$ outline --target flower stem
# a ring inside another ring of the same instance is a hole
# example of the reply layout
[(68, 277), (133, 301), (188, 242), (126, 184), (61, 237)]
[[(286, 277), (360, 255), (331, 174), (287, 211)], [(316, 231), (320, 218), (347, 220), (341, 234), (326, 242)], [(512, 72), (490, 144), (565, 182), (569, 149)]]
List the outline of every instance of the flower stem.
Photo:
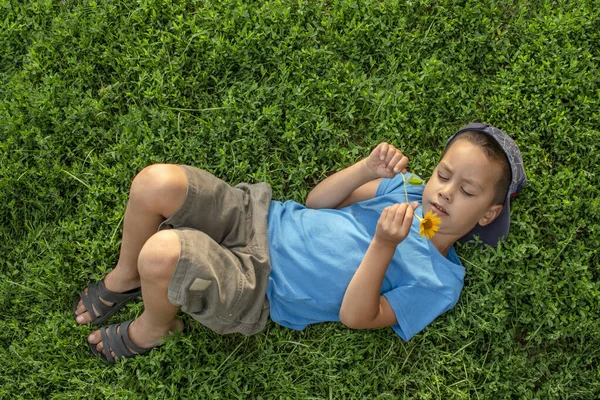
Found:
[[(406, 186), (407, 182), (405, 177), (404, 174), (401, 173), (402, 178), (404, 183), (404, 188), (406, 200), (407, 205), (409, 202), (408, 195)], [(423, 220), (422, 218), (415, 214), (414, 215), (418, 220), (422, 222)]]

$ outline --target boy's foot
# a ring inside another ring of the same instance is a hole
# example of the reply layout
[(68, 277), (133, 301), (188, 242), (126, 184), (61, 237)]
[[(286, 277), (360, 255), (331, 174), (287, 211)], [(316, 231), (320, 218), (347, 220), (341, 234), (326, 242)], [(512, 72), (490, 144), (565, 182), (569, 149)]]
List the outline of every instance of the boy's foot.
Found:
[(104, 361), (108, 363), (112, 363), (125, 357), (133, 357), (144, 354), (156, 347), (159, 347), (161, 339), (172, 332), (181, 332), (183, 329), (183, 322), (177, 319), (173, 320), (172, 326), (162, 329), (158, 329), (154, 327), (147, 327), (139, 318), (134, 321), (129, 321), (104, 327), (92, 333), (88, 337), (88, 343), (93, 354), (98, 356)]
[(127, 302), (140, 296), (141, 292), (139, 287), (140, 285), (139, 277), (133, 280), (125, 280), (116, 278), (117, 273), (113, 270), (101, 281), (92, 284), (79, 294), (74, 306), (74, 316), (78, 324), (84, 324), (91, 323), (95, 325), (102, 323), (124, 306)]

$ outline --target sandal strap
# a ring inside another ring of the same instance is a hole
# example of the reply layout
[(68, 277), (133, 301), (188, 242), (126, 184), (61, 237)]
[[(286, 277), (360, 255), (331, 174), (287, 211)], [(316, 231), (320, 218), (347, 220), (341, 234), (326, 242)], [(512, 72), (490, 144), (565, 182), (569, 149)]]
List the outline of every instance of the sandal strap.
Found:
[(96, 314), (97, 310), (94, 309), (91, 301), (88, 295), (93, 285), (88, 286), (88, 292), (86, 295), (85, 291), (81, 291), (79, 295), (80, 298), (86, 310), (92, 319), (92, 322), (98, 318)]
[(103, 349), (101, 353), (101, 357), (104, 358), (105, 361), (109, 363), (113, 363), (116, 361), (115, 360), (112, 356), (111, 351), (109, 336), (106, 332), (113, 326), (111, 325), (112, 326), (101, 328), (100, 330), (101, 336), (101, 340), (103, 344)]
[[(93, 311), (95, 319), (104, 316), (106, 312), (110, 310), (111, 306), (104, 304), (100, 299), (101, 295), (104, 300), (113, 304), (112, 300), (109, 300), (110, 296), (110, 292), (107, 291), (102, 280), (93, 284), (88, 287), (88, 298), (91, 302), (93, 306), (92, 313)], [(86, 306), (86, 309), (89, 313), (90, 309)]]
[(115, 354), (116, 358), (121, 359), (124, 357), (131, 357), (149, 352), (153, 348), (147, 349), (141, 348), (133, 344), (129, 336), (128, 329), (132, 321), (131, 320), (118, 324), (114, 324), (107, 327), (101, 328), (101, 338), (103, 345), (103, 357), (110, 363), (115, 363), (115, 358), (112, 356), (111, 351)]
[(132, 321), (127, 321), (125, 326), (120, 329), (124, 329), (124, 332), (122, 332), (122, 338), (124, 343), (127, 347), (128, 348), (132, 350), (137, 354), (142, 354), (147, 352), (151, 350), (152, 349), (147, 349), (141, 348), (135, 345), (131, 340), (128, 332), (128, 328)]

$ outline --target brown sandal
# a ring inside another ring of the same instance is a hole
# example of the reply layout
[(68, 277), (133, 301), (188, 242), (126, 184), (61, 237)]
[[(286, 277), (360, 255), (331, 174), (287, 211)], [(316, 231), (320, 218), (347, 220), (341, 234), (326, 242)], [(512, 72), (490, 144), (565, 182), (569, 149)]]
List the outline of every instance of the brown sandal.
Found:
[[(86, 295), (85, 291), (80, 292), (79, 298), (75, 300), (74, 311), (75, 318), (77, 317), (76, 312), (79, 301), (81, 299), (87, 311), (92, 319), (91, 324), (97, 325), (103, 322), (119, 310), (124, 307), (125, 304), (141, 295), (141, 288), (136, 288), (123, 293), (116, 293), (106, 289), (103, 280), (89, 285)], [(103, 300), (114, 304), (110, 305), (104, 304)]]
[[(133, 357), (147, 353), (155, 347), (144, 349), (139, 347), (132, 343), (128, 333), (128, 328), (132, 321), (132, 320), (107, 326), (100, 329), (101, 336), (101, 340), (103, 344), (103, 351), (101, 352), (97, 349), (95, 344), (88, 343), (93, 354), (100, 357), (105, 362), (111, 364), (125, 357)], [(111, 353), (111, 352), (115, 354), (115, 358)]]

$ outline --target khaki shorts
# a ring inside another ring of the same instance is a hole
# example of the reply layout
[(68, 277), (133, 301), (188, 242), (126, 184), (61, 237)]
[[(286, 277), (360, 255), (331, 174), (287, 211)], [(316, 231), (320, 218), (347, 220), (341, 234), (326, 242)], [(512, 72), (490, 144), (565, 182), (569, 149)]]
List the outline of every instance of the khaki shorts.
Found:
[(182, 166), (189, 182), (186, 198), (180, 209), (160, 225), (159, 229), (173, 229), (178, 235), (181, 247), (180, 257), (168, 288), (169, 301), (210, 329), (222, 334), (238, 332), (249, 336), (264, 329), (269, 313), (269, 304), (266, 293), (270, 269), (266, 221), (271, 198), (271, 188), (267, 183), (249, 184), (241, 183), (233, 187), (205, 171), (189, 166)]

